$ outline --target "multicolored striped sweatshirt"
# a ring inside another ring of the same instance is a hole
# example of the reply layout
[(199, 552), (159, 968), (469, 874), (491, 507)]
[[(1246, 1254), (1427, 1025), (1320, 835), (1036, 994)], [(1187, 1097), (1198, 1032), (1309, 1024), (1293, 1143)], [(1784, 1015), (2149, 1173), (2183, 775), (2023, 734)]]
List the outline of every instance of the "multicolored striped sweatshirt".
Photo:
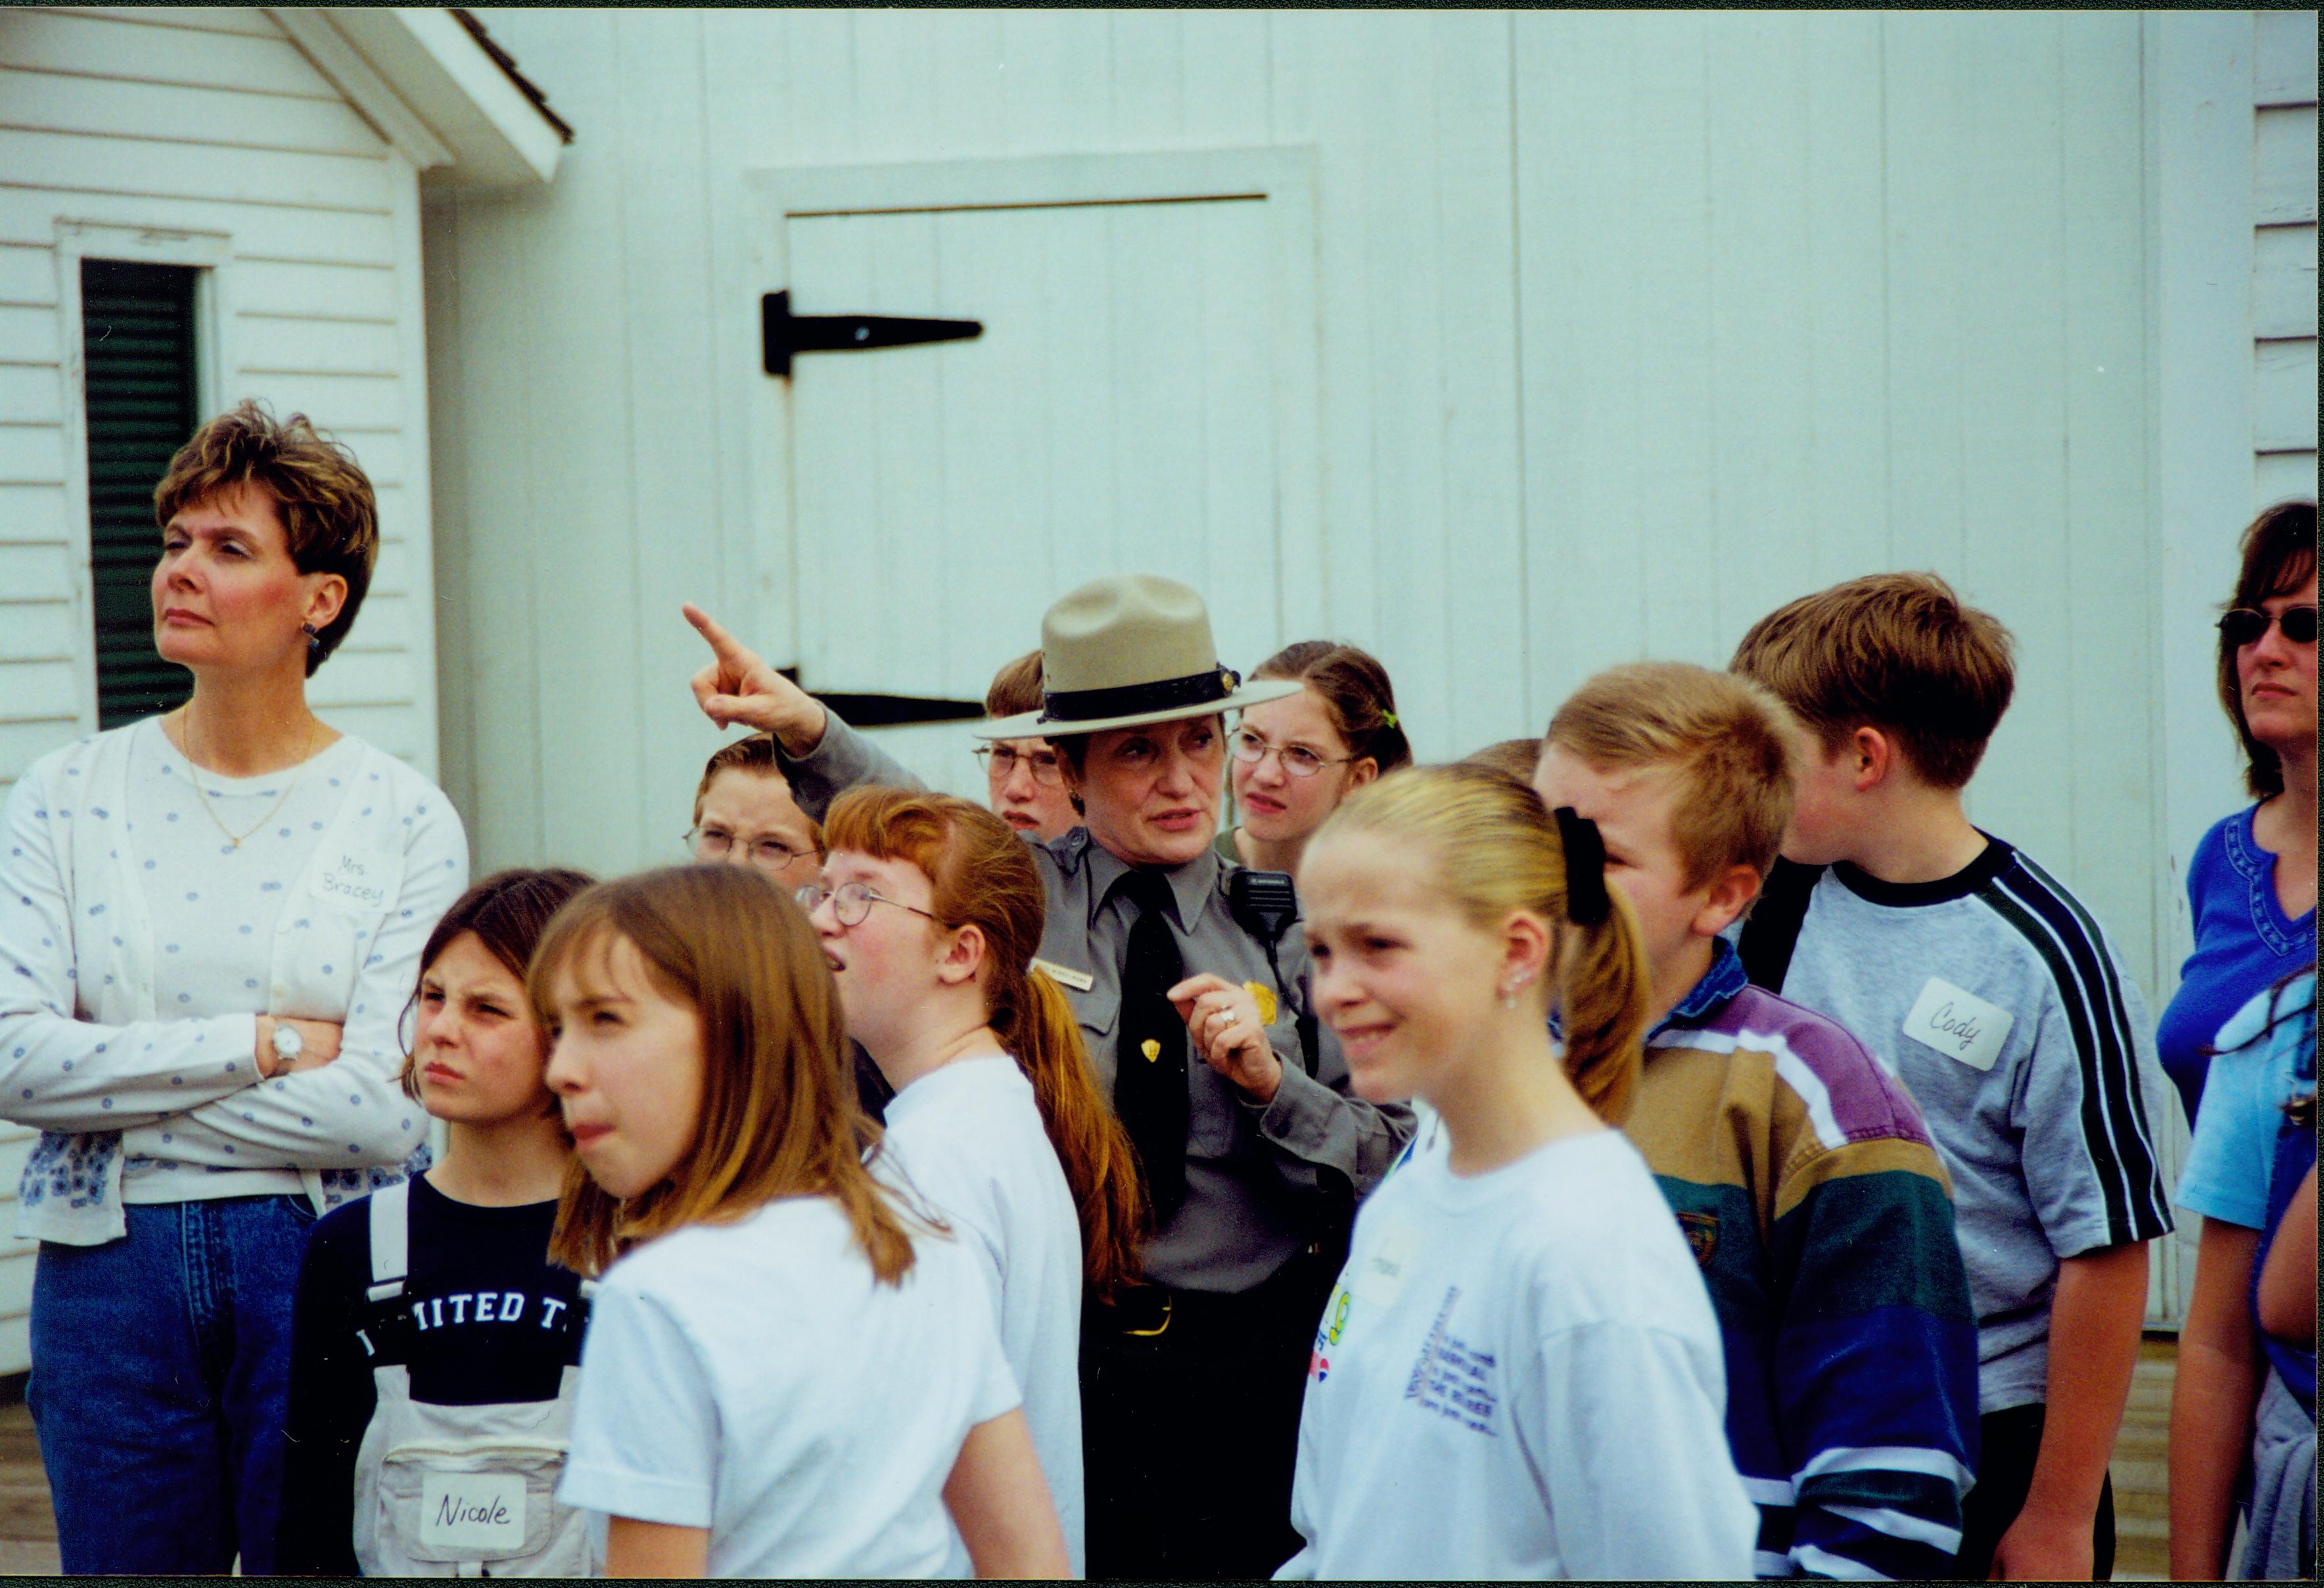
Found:
[(1978, 1458), (1978, 1345), (1946, 1177), (1913, 1098), (1849, 1033), (1828, 1019), (1749, 984), (1733, 947), (1721, 940), (1711, 972), (1649, 1038), (1642, 1081), (1625, 1131), (1650, 1165), (1701, 1265), (1723, 1334), (1728, 1379), (1727, 1426), (1734, 1460), (1762, 1514), (1755, 1568), (1761, 1576), (1933, 1577), (1948, 1575), (1960, 1540), (1960, 1505)]

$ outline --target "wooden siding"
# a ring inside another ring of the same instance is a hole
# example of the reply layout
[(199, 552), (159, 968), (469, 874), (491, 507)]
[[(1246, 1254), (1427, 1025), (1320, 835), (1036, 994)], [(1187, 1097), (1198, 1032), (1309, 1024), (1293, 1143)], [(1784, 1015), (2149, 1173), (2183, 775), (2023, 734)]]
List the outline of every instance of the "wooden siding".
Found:
[[(368, 598), (349, 640), (314, 681), (313, 699), (327, 720), (434, 772), (437, 743), (417, 175), (263, 14), (252, 9), (9, 9), (0, 12), (0, 797), (39, 755), (95, 727), (83, 461), (79, 457), (77, 251), (210, 264), (204, 401), (212, 411), (253, 395), (281, 414), (301, 410), (352, 448), (378, 488), (383, 546)], [(22, 1322), (30, 1291), (30, 1245), (0, 1236), (0, 1373), (25, 1366)], [(28, 1133), (0, 1131), (0, 1202), (13, 1202)]]
[[(760, 503), (788, 499), (782, 464), (757, 465), (756, 294), (748, 172), (798, 165), (1268, 145), (1315, 149), (1323, 554), (1284, 577), (1312, 589), (1321, 627), (1382, 654), (1424, 756), (1538, 729), (1561, 696), (1596, 667), (1646, 653), (1721, 662), (1751, 619), (1787, 596), (1874, 568), (1936, 568), (2018, 632), (2024, 683), (1975, 794), (1976, 814), (2065, 872), (2159, 992), (2153, 879), (2163, 865), (2143, 788), (2158, 745), (2140, 701), (2153, 672), (2140, 27), (2131, 15), (708, 12), (609, 14), (508, 9), (486, 20), (584, 131), (553, 191), (538, 198), (456, 198), (429, 209), (433, 360), (446, 444), (439, 448), (447, 779), (475, 819), (480, 865), (555, 858), (614, 870), (667, 853), (712, 735), (682, 693), (698, 647), (667, 608), (698, 592), (781, 661), (797, 653), (789, 564)], [(996, 664), (1034, 637), (994, 632)]]
[(2252, 334), (2254, 337), (2253, 433), (2255, 506), (2299, 496), (2313, 500), (2317, 491), (2318, 39), (2316, 14), (2311, 10), (2255, 14), (2254, 73)]

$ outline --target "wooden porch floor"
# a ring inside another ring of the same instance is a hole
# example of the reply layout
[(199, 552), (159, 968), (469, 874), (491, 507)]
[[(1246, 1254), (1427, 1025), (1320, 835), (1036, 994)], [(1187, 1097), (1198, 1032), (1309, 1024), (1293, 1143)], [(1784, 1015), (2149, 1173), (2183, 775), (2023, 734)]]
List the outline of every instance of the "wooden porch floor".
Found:
[[(2111, 1464), (2119, 1530), (2116, 1580), (2163, 1580), (2168, 1570), (2166, 1463), (2169, 1405), (2176, 1350), (2175, 1340), (2157, 1337), (2145, 1342)], [(54, 1574), (60, 1567), (47, 1487), (28, 1410), (23, 1404), (20, 1398), (0, 1406), (0, 1574)]]

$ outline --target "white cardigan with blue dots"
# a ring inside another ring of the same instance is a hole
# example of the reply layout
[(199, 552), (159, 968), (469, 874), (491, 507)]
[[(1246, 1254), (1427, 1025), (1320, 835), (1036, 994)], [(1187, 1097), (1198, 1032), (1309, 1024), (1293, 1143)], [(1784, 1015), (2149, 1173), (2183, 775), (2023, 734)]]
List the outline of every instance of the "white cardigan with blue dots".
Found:
[[(318, 1212), (390, 1179), (423, 1139), (425, 1120), (398, 1084), (402, 1046), (397, 1025), (415, 983), (419, 953), (439, 916), (467, 884), (467, 841), (447, 798), (400, 761), (365, 744), (355, 777), (281, 912), (314, 928), (276, 933), (271, 987), (253, 992), (250, 1012), (169, 1020), (156, 1010), (152, 932), (137, 853), (116, 815), (126, 808), (131, 725), (80, 740), (43, 757), (11, 791), (0, 826), (0, 1117), (42, 1130), (19, 1188), (18, 1234), (69, 1244), (100, 1244), (124, 1234), (122, 1130), (174, 1120), (188, 1159), (200, 1163), (206, 1141), (222, 1166), (295, 1168)], [(259, 1083), (253, 1051), (259, 1013), (343, 1021), (341, 1054), (323, 1067)]]

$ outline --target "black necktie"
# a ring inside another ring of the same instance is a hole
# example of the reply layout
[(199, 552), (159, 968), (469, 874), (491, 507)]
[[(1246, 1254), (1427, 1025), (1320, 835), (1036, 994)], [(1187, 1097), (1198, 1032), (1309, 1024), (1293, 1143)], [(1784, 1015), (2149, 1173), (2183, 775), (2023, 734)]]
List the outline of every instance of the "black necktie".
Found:
[(1169, 925), (1170, 891), (1166, 877), (1156, 871), (1132, 871), (1116, 882), (1112, 891), (1129, 900), (1138, 911), (1129, 934), (1121, 977), (1121, 996), (1117, 1031), (1114, 1105), (1139, 1157), (1157, 1226), (1176, 1212), (1185, 1196), (1185, 1156), (1188, 1121), (1187, 1029), (1166, 994), (1184, 975), (1182, 957)]

